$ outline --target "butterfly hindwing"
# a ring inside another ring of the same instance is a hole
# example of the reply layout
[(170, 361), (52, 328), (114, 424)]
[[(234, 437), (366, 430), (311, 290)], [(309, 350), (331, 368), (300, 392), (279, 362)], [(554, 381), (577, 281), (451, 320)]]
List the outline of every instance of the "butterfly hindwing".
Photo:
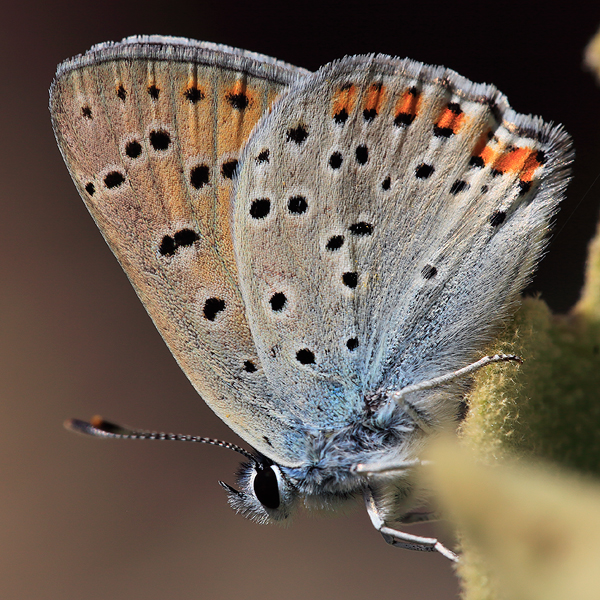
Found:
[[(79, 192), (173, 354), (202, 397), (220, 417), (253, 446), (285, 464), (292, 461), (279, 433), (290, 425), (273, 399), (250, 333), (239, 288), (230, 227), (231, 192), (240, 152), (252, 129), (278, 95), (306, 71), (272, 59), (232, 48), (174, 38), (130, 38), (119, 44), (104, 44), (60, 66), (51, 91), (51, 114), (59, 147)], [(257, 422), (265, 424), (264, 432), (255, 426)]]
[[(251, 328), (263, 367), (274, 389), (283, 391), (290, 411), (316, 429), (336, 429), (364, 407), (364, 396), (380, 389), (393, 390), (466, 366), (481, 352), (518, 297), (541, 254), (550, 219), (562, 197), (568, 175), (570, 140), (561, 128), (512, 112), (504, 96), (492, 86), (472, 83), (447, 69), (383, 56), (350, 57), (331, 64), (295, 84), (256, 129), (245, 150), (236, 192), (234, 241), (241, 283)], [(441, 404), (439, 419), (453, 418), (455, 403)], [(257, 160), (268, 153), (269, 161)]]

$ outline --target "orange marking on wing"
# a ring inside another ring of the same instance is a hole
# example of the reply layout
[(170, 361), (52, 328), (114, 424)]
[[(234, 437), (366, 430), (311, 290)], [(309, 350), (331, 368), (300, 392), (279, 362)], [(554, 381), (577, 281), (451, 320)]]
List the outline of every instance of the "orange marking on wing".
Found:
[(334, 117), (344, 111), (349, 115), (352, 111), (354, 107), (356, 92), (356, 87), (353, 85), (347, 85), (336, 91), (333, 98), (333, 104), (332, 113)]
[(247, 87), (247, 83), (246, 81), (242, 79), (237, 79), (239, 80), (236, 80), (233, 86), (230, 91), (231, 94), (235, 94), (246, 93)]
[(435, 125), (439, 130), (443, 130), (452, 134), (457, 134), (465, 123), (465, 115), (457, 105), (453, 104), (444, 109)]
[(542, 153), (532, 149), (530, 153), (527, 157), (523, 166), (521, 178), (523, 181), (530, 182), (533, 178), (534, 172), (540, 167), (544, 164), (544, 158)]
[(494, 164), (494, 169), (503, 173), (508, 172), (519, 173), (522, 181), (529, 182), (532, 180), (534, 172), (543, 164), (540, 158), (540, 154), (537, 150), (525, 147), (514, 148), (499, 157)]
[(225, 94), (226, 99), (231, 107), (239, 111), (244, 110), (253, 105), (256, 95), (251, 88), (248, 88), (247, 81), (244, 79), (238, 79), (229, 90)]
[(486, 146), (488, 142), (489, 138), (489, 130), (482, 135), (480, 137), (475, 146), (473, 150), (472, 156), (480, 156), (480, 155)]
[(495, 157), (497, 154), (493, 149), (486, 145), (480, 153), (479, 155), (483, 161), (486, 166), (493, 161)]
[(414, 119), (418, 113), (421, 101), (421, 94), (414, 88), (410, 88), (402, 94), (396, 105), (395, 118), (397, 118), (401, 115), (409, 115)]
[(380, 112), (380, 109), (384, 101), (385, 89), (383, 85), (379, 83), (373, 83), (370, 87), (365, 98), (363, 108), (365, 111), (369, 111), (374, 110), (378, 113)]
[(498, 157), (493, 166), (494, 169), (502, 173), (510, 171), (516, 172), (521, 170), (524, 164), (528, 151), (526, 148), (514, 148)]
[(206, 91), (204, 86), (200, 86), (196, 77), (190, 76), (187, 83), (181, 88), (181, 93), (191, 104), (195, 104), (204, 99), (206, 95)]

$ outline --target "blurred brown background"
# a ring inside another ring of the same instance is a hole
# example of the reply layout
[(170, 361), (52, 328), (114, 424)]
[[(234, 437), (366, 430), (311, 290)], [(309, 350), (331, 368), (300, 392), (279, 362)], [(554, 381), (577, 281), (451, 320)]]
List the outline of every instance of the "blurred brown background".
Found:
[(458, 592), (449, 562), (441, 557), (389, 548), (372, 528), (362, 508), (347, 517), (316, 519), (302, 515), (290, 529), (257, 526), (232, 513), (216, 480), (232, 481), (238, 457), (215, 447), (91, 440), (70, 434), (61, 427), (66, 417), (98, 414), (134, 426), (191, 433), (238, 441), (198, 398), (171, 357), (77, 195), (54, 142), (47, 107), (47, 92), (57, 63), (98, 43), (134, 34), (170, 34), (209, 40), (262, 52), (311, 69), (345, 54), (381, 52), (447, 65), (473, 80), (496, 83), (518, 111), (535, 113), (564, 124), (574, 138), (577, 155), (574, 180), (557, 222), (557, 235), (530, 291), (540, 291), (555, 311), (565, 311), (578, 297), (587, 242), (592, 236), (600, 205), (599, 160), (600, 91), (581, 65), (583, 48), (600, 23), (600, 4), (581, 0), (565, 3), (525, 2), (293, 2), (113, 0), (98, 2), (20, 0), (3, 7), (0, 24), (1, 67), (1, 292), (0, 511), (0, 596), (3, 600), (217, 598), (371, 598), (452, 599)]

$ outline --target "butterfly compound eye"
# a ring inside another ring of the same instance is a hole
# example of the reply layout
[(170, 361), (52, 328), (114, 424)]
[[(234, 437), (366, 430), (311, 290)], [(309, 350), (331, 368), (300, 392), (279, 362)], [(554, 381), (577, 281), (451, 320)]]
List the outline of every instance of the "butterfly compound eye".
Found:
[(263, 506), (269, 509), (275, 509), (279, 508), (281, 502), (280, 497), (278, 478), (272, 466), (257, 468), (253, 483), (253, 487), (256, 497)]

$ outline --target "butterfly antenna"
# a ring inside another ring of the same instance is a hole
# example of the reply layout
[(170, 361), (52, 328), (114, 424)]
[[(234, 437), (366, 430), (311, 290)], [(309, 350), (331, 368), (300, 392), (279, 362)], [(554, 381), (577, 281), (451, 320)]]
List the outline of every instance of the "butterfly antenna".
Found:
[(78, 419), (70, 419), (64, 422), (64, 426), (71, 431), (96, 437), (106, 438), (129, 439), (162, 440), (190, 442), (203, 443), (218, 446), (238, 452), (256, 464), (256, 458), (249, 452), (237, 445), (227, 442), (210, 438), (189, 435), (131, 429), (108, 421), (96, 415), (90, 422), (83, 421)]

